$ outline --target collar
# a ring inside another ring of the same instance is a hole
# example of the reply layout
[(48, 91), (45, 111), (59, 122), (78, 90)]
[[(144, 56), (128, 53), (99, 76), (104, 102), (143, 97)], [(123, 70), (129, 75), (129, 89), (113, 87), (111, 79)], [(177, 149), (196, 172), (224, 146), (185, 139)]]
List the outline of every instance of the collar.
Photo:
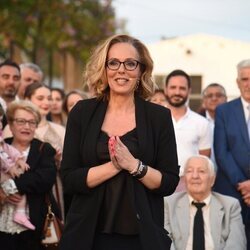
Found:
[(248, 121), (249, 117), (249, 110), (248, 106), (250, 105), (250, 103), (249, 103), (242, 98), (244, 97), (240, 97), (243, 108), (244, 116), (245, 116), (245, 120)]
[[(206, 197), (203, 201), (199, 201), (200, 202), (204, 202), (206, 205), (206, 206), (210, 204), (211, 199), (211, 195), (210, 193), (207, 197), (207, 199)], [(193, 201), (195, 202), (199, 202), (192, 197), (192, 196), (188, 194), (189, 204), (191, 206)]]
[(214, 120), (210, 115), (208, 111), (206, 109), (205, 113), (205, 117), (206, 115), (207, 120), (211, 121), (215, 121)]
[(250, 103), (249, 103), (246, 101), (245, 100), (243, 97), (240, 97), (243, 107), (248, 109), (248, 107), (250, 104)]

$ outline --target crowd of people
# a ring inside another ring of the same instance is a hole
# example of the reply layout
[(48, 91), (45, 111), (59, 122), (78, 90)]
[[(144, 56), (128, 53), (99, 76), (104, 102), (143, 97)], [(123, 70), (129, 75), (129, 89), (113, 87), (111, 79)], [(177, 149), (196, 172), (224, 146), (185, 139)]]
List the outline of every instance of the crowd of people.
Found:
[(19, 65), (9, 59), (0, 63), (0, 114), (1, 118), (0, 137), (0, 246), (7, 250), (43, 250), (41, 243), (46, 212), (46, 196), (49, 195), (54, 213), (63, 221), (64, 227), (59, 249), (64, 250), (164, 250), (168, 249), (183, 250), (213, 250), (220, 249), (245, 250), (250, 248), (250, 59), (244, 60), (237, 65), (237, 82), (241, 96), (235, 100), (227, 101), (226, 89), (220, 83), (209, 83), (201, 94), (202, 98), (201, 109), (193, 111), (188, 104), (192, 86), (191, 77), (182, 69), (175, 69), (167, 75), (162, 90), (152, 81), (153, 62), (147, 47), (139, 40), (127, 35), (114, 35), (97, 45), (85, 67), (84, 80), (92, 94), (76, 89), (66, 92), (60, 88), (51, 88), (44, 83), (44, 75), (39, 66), (33, 63), (24, 63)]

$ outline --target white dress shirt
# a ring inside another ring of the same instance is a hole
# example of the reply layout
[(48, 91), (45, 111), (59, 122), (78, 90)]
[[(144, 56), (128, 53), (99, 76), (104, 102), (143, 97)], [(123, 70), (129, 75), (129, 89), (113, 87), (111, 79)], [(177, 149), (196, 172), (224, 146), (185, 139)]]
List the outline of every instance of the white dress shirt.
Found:
[[(210, 195), (203, 201), (206, 205), (202, 208), (203, 214), (204, 225), (205, 249), (208, 250), (214, 250), (214, 244), (211, 233), (210, 220), (210, 205), (211, 195)], [(197, 202), (191, 196), (187, 196), (189, 197), (190, 215), (190, 222), (189, 235), (186, 250), (192, 250), (193, 248), (193, 231), (194, 217), (196, 213), (197, 209), (192, 203), (193, 201)]]

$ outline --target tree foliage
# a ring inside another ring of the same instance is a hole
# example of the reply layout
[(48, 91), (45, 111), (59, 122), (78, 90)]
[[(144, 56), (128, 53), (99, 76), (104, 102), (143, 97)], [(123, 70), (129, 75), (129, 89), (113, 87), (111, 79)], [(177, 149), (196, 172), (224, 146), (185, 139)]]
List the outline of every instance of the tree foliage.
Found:
[(43, 55), (58, 52), (68, 52), (84, 61), (89, 56), (89, 52), (94, 45), (100, 40), (114, 33), (116, 28), (114, 11), (112, 5), (112, 0), (22, 0), (0, 0), (0, 48), (3, 55), (7, 50), (7, 45), (12, 44), (19, 47), (32, 62), (39, 64), (42, 59)]

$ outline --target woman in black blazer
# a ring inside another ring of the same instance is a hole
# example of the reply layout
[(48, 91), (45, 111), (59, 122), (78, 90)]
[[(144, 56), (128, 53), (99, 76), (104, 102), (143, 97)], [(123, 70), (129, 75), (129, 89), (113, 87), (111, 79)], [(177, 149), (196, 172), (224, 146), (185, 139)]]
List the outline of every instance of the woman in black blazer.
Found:
[[(49, 193), (55, 181), (56, 175), (56, 168), (54, 159), (55, 151), (50, 144), (42, 142), (34, 138), (34, 132), (40, 120), (40, 115), (38, 110), (28, 101), (18, 101), (10, 104), (7, 110), (7, 119), (14, 138), (9, 138), (5, 141), (10, 144), (22, 153), (30, 169), (22, 174), (17, 178), (9, 180), (1, 185), (7, 196), (3, 203), (2, 209), (0, 215), (0, 243), (1, 249), (10, 250), (39, 250), (43, 249), (40, 243), (41, 241), (43, 225), (47, 211), (47, 205), (45, 199), (46, 194)], [(22, 194), (27, 195), (27, 211), (29, 215), (31, 223), (35, 226), (35, 230), (32, 231), (12, 221), (15, 205), (20, 199)]]
[(86, 100), (78, 102), (69, 115), (64, 146), (61, 173), (65, 192), (74, 195), (72, 203), (67, 216), (65, 230), (61, 240), (60, 250), (101, 250), (105, 249), (154, 250), (169, 249), (171, 241), (163, 227), (164, 218), (163, 197), (173, 193), (179, 181), (175, 138), (170, 111), (164, 107), (145, 101), (153, 92), (154, 84), (151, 79), (153, 64), (152, 60), (146, 47), (138, 40), (126, 35), (115, 35), (99, 45), (92, 55), (86, 68), (85, 79), (96, 98)]

